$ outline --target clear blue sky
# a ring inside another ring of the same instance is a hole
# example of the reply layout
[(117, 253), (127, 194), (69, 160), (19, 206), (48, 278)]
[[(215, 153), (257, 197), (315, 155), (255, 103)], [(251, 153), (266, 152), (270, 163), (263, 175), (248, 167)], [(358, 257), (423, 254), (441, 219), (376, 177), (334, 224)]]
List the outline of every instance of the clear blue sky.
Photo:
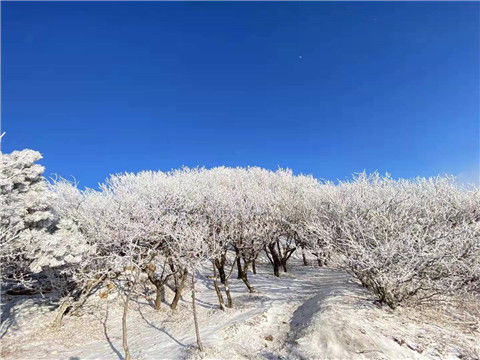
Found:
[(458, 174), (470, 181), (478, 176), (479, 144), (479, 3), (90, 3), (2, 3), (2, 120), (7, 133), (3, 146), (4, 152), (25, 148), (38, 149), (43, 155), (48, 175), (74, 176), (83, 186), (94, 186), (110, 173), (148, 169), (168, 170), (182, 166), (255, 165), (274, 169), (280, 166), (326, 179), (343, 179), (361, 170), (389, 172), (395, 177), (429, 176), (446, 173)]

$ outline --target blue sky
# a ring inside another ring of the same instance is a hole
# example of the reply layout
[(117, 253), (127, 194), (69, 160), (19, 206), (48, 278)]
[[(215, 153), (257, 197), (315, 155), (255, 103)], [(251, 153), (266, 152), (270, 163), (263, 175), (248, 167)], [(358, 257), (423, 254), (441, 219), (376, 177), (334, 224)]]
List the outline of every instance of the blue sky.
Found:
[(42, 152), (47, 175), (74, 176), (82, 186), (94, 186), (110, 173), (148, 169), (168, 170), (182, 166), (255, 165), (274, 169), (280, 166), (326, 179), (344, 179), (361, 170), (389, 172), (395, 177), (429, 176), (447, 173), (457, 174), (467, 181), (478, 180), (479, 146), (479, 3), (162, 3), (158, 2), (144, 3), (24, 3), (2, 2), (2, 125), (7, 134), (3, 143), (3, 152), (31, 147)]

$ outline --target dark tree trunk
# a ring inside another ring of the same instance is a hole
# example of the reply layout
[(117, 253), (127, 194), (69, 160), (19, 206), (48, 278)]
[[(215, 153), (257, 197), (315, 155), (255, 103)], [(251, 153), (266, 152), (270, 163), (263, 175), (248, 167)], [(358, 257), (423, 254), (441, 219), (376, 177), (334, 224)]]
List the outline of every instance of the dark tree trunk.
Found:
[(279, 277), (280, 275), (279, 268), (279, 264), (275, 262), (273, 265), (274, 271), (274, 276)]
[[(296, 250), (296, 247), (291, 248), (288, 241), (285, 247), (282, 247), (279, 240), (277, 240), (276, 243), (278, 251), (278, 252), (277, 256), (280, 262), (280, 266), (281, 266), (284, 272), (287, 272), (287, 267), (286, 265), (288, 260), (291, 256)], [(275, 249), (274, 245), (271, 249)]]
[(252, 270), (253, 274), (257, 275), (255, 274), (257, 274), (256, 267), (256, 260), (255, 258), (252, 262)]
[(219, 302), (219, 306), (221, 310), (225, 310), (224, 300), (220, 289), (217, 282), (217, 269), (215, 263), (213, 263), (213, 274), (214, 272), (213, 280), (214, 286)]
[(149, 264), (149, 265), (146, 270), (149, 281), (155, 286), (156, 290), (156, 296), (154, 305), (156, 310), (160, 310), (161, 309), (161, 305), (165, 300), (165, 288), (163, 279), (156, 277), (154, 273), (155, 271), (155, 267), (153, 264)]
[(225, 291), (227, 299), (227, 307), (232, 308), (233, 306), (233, 302), (232, 297), (230, 291), (229, 284), (228, 282), (231, 276), (235, 266), (235, 260), (232, 264), (228, 273), (228, 275), (226, 275), (224, 287), (225, 287)]
[(182, 290), (179, 288), (175, 288), (175, 293), (174, 298), (170, 306), (171, 310), (176, 310), (178, 303), (181, 297)]
[(182, 293), (188, 274), (187, 270), (185, 269), (181, 275), (181, 278), (177, 281), (176, 282), (175, 291), (175, 295), (170, 306), (172, 310), (175, 310), (181, 297)]
[(270, 250), (271, 258), (274, 270), (274, 275), (278, 277), (280, 276), (279, 270), (281, 265), (281, 262), (279, 256), (275, 247), (276, 245), (276, 243), (272, 243), (268, 245), (268, 249)]
[(317, 263), (319, 267), (322, 267), (323, 265), (321, 258), (317, 256)]
[(225, 284), (226, 278), (225, 270), (225, 266), (226, 258), (224, 254), (223, 253), (220, 260), (216, 259), (215, 261), (215, 265), (218, 270), (218, 273), (220, 278), (220, 282), (223, 284)]
[(237, 254), (236, 262), (237, 264), (237, 278), (240, 279), (241, 279), (243, 271), (242, 268), (241, 262), (241, 258), (240, 258), (238, 250), (236, 250)]
[(306, 258), (306, 256), (304, 250), (302, 250), (302, 254), (303, 264), (304, 266), (308, 266), (308, 262)]
[(244, 275), (242, 278), (242, 280), (246, 286), (250, 293), (254, 293), (255, 291), (254, 287), (249, 283), (247, 275)]
[(282, 248), (280, 245), (280, 241), (278, 240), (277, 239), (276, 243), (278, 251), (278, 255), (280, 262), (282, 268), (284, 272), (288, 272), (287, 271), (286, 263), (289, 258), (291, 254), (289, 249), (284, 249), (284, 251), (282, 254)]
[(246, 286), (250, 293), (254, 293), (255, 291), (254, 287), (249, 283), (248, 276), (248, 267), (249, 263), (245, 263), (244, 268), (242, 272), (241, 277), (242, 280)]

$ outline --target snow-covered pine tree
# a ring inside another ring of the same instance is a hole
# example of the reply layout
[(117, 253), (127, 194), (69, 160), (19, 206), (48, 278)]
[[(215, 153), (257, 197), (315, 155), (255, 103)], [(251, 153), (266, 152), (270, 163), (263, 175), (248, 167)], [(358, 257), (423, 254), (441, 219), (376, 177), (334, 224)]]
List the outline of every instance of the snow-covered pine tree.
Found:
[(7, 287), (21, 283), (25, 286), (31, 285), (30, 266), (33, 260), (32, 256), (35, 252), (38, 243), (49, 236), (54, 227), (54, 216), (50, 207), (50, 197), (42, 176), (45, 167), (35, 163), (43, 157), (38, 151), (28, 150), (16, 151), (9, 154), (0, 154), (0, 264), (2, 284)]

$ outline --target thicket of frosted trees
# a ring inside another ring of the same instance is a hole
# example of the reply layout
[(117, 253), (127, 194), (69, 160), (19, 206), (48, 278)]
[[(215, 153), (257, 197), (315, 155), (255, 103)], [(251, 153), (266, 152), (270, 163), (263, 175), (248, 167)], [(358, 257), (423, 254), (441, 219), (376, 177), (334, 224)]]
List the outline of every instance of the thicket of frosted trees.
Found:
[[(43, 167), (35, 163), (42, 157), (38, 152), (26, 150), (0, 155), (0, 225), (2, 289), (11, 292), (49, 292), (58, 305), (55, 326), (59, 326), (65, 314), (74, 314), (92, 293), (108, 283), (124, 296), (124, 351), (129, 359), (126, 324), (128, 304), (138, 284), (146, 278), (155, 292), (155, 308), (160, 309), (166, 305), (165, 287), (173, 289), (174, 295), (168, 304), (174, 311), (183, 293), (190, 288), (195, 317), (195, 278), (200, 266), (208, 266), (221, 309), (235, 305), (228, 286), (232, 276), (239, 277), (250, 292), (255, 292), (248, 278), (256, 273), (256, 263), (259, 256), (267, 258), (276, 277), (288, 269), (288, 261), (294, 252), (309, 252), (317, 257), (318, 264), (339, 267), (351, 273), (382, 302), (391, 307), (464, 292), (480, 294), (480, 190), (476, 187), (462, 188), (451, 177), (438, 177), (429, 179), (395, 180), (387, 176), (361, 174), (349, 182), (331, 183), (320, 182), (311, 176), (295, 175), (288, 170), (271, 171), (255, 167), (245, 168), (182, 169), (166, 173), (150, 171), (112, 176), (96, 190), (79, 190), (75, 184), (61, 180), (48, 184), (42, 177)], [(194, 320), (198, 346), (202, 348), (196, 319)]]

